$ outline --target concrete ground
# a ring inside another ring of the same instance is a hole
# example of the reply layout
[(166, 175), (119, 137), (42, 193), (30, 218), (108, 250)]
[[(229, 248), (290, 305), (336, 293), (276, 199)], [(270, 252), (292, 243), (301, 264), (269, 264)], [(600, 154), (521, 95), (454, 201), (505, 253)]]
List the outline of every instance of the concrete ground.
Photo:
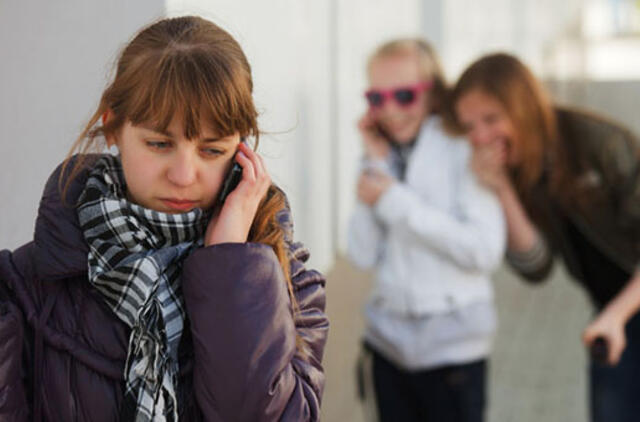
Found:
[[(580, 333), (591, 317), (591, 308), (583, 291), (569, 279), (561, 266), (557, 262), (553, 276), (542, 285), (534, 286), (528, 285), (505, 267), (495, 274), (496, 301), (500, 323), (490, 367), (488, 422), (587, 422), (586, 353), (580, 341)], [(370, 287), (371, 275), (357, 270), (343, 258), (339, 258), (335, 266), (327, 275), (327, 311), (331, 325), (324, 361), (327, 379), (323, 402), (323, 420), (330, 422), (338, 421), (361, 422), (365, 421), (360, 404), (356, 398), (354, 367), (364, 323), (361, 311)]]

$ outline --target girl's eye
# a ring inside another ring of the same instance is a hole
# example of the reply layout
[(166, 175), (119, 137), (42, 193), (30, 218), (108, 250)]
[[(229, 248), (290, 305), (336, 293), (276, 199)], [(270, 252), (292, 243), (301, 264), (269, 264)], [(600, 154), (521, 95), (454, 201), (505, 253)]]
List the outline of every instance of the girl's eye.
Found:
[(204, 155), (214, 157), (212, 156), (217, 156), (225, 154), (224, 153), (224, 151), (218, 149), (212, 148), (203, 148), (201, 150)]
[(150, 141), (146, 141), (146, 144), (153, 149), (162, 150), (166, 150), (171, 147), (171, 143), (167, 141), (162, 141), (148, 140)]

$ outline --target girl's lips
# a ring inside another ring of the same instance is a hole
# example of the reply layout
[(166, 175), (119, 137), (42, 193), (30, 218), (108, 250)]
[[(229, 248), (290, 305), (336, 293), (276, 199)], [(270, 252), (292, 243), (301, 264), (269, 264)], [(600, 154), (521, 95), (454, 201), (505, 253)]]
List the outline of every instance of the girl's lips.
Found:
[(173, 199), (162, 198), (161, 201), (169, 208), (174, 210), (185, 211), (196, 207), (197, 201)]

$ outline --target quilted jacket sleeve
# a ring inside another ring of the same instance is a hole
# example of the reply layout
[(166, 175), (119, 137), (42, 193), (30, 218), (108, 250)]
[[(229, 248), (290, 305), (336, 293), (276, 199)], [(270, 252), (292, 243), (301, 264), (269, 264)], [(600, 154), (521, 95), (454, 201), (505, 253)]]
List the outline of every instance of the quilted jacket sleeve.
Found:
[[(328, 321), (324, 311), (325, 305), (324, 278), (318, 272), (305, 269), (303, 264), (308, 258), (308, 252), (300, 244), (292, 243), (290, 236), (288, 242), (291, 254), (291, 275), (298, 307), (294, 317), (283, 273), (275, 254), (269, 246), (257, 243), (227, 243), (202, 248), (196, 251), (185, 261), (182, 278), (185, 301), (190, 320), (195, 353), (194, 388), (197, 402), (207, 421), (317, 421), (320, 416), (320, 402), (324, 384), (324, 376), (321, 362), (328, 331)], [(305, 354), (296, 348), (296, 333), (304, 340), (309, 351)], [(290, 217), (287, 211), (284, 219), (290, 230)]]

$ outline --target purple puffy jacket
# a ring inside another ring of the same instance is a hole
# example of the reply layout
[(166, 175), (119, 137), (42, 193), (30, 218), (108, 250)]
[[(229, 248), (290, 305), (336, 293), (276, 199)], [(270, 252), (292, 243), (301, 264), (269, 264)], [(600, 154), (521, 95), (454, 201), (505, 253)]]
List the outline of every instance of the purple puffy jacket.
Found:
[[(255, 243), (214, 245), (196, 250), (184, 262), (182, 280), (190, 327), (184, 331), (180, 351), (181, 370), (178, 391), (180, 419), (187, 421), (314, 421), (319, 419), (324, 377), (321, 361), (328, 331), (323, 275), (303, 267), (309, 255), (302, 245), (291, 241), (292, 225), (288, 209), (279, 214), (292, 255), (291, 274), (300, 313), (293, 319), (289, 298), (279, 262), (270, 246)], [(124, 369), (130, 330), (113, 314), (87, 280), (87, 249), (74, 209), (61, 203), (58, 187), (59, 167), (48, 180), (40, 205), (33, 241), (12, 252), (0, 251), (0, 421), (116, 421), (123, 397)], [(72, 205), (85, 184), (86, 172), (73, 181), (67, 200)], [(306, 341), (310, 352), (307, 358), (296, 351), (296, 333)]]

